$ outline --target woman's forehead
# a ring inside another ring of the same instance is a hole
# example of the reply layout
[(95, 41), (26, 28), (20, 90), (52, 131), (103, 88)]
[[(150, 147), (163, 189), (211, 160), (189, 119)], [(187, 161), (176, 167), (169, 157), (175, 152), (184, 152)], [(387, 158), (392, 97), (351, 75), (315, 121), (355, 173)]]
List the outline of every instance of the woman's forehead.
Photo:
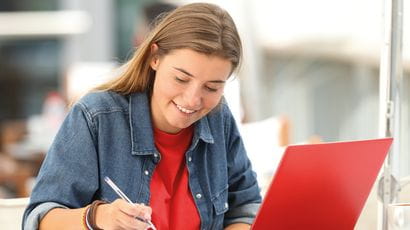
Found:
[(214, 81), (225, 81), (229, 76), (231, 72), (232, 68), (232, 63), (228, 60), (215, 55), (207, 55), (191, 50), (186, 49), (184, 50), (178, 50), (165, 56), (162, 60), (167, 67), (173, 71), (192, 77), (212, 77)]

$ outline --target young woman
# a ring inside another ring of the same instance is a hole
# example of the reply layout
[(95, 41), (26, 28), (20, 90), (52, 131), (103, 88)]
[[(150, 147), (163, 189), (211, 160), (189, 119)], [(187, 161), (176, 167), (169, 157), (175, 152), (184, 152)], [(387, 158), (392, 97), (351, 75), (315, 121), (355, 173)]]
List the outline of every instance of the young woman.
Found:
[[(225, 83), (241, 61), (241, 43), (234, 23), (227, 12), (213, 4), (193, 3), (176, 9), (160, 21), (127, 64), (121, 76), (101, 86), (94, 92), (88, 94), (74, 105), (60, 129), (44, 161), (31, 196), (30, 203), (25, 212), (23, 226), (28, 229), (147, 229), (149, 220), (159, 229), (249, 229), (261, 201), (258, 185), (233, 118), (222, 97)], [(112, 179), (135, 204), (131, 204), (121, 199), (103, 179), (107, 176)]]

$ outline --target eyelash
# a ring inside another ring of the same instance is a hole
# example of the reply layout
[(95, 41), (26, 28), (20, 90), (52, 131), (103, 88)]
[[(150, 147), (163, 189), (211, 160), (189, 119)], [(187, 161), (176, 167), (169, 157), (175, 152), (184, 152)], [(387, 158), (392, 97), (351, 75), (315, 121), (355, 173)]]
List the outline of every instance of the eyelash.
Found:
[(175, 77), (175, 80), (182, 83), (186, 83), (187, 81), (188, 80), (184, 80), (178, 77)]
[(210, 92), (215, 92), (218, 90), (207, 86), (205, 86), (206, 90), (208, 90)]
[[(186, 83), (189, 81), (185, 80), (184, 80), (178, 77), (175, 77), (175, 80), (180, 83)], [(217, 89), (206, 86), (205, 85), (205, 89), (210, 92), (216, 92), (217, 90)]]

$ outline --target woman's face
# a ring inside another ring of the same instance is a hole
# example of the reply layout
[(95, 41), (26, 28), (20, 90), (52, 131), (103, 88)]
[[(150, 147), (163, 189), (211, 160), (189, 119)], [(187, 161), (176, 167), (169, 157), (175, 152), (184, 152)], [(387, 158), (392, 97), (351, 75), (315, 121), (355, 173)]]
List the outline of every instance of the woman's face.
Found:
[[(217, 56), (209, 56), (187, 49), (179, 49), (171, 52), (159, 58), (153, 58), (150, 64), (152, 69), (156, 71), (155, 78), (151, 100), (151, 109), (152, 119), (155, 127), (163, 131), (170, 133), (177, 133), (182, 129), (186, 128), (204, 116), (217, 106), (223, 94), (224, 87), (225, 83), (229, 76), (232, 66), (230, 61)], [(157, 47), (153, 45), (153, 53)]]

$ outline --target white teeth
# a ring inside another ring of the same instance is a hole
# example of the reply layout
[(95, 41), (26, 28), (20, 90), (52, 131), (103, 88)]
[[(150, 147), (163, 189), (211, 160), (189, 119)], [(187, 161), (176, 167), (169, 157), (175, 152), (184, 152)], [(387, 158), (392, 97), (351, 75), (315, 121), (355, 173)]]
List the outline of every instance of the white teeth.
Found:
[(196, 111), (194, 110), (192, 110), (186, 109), (179, 105), (176, 105), (179, 110), (185, 113), (190, 114), (194, 112)]

